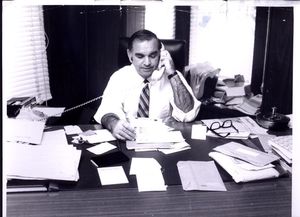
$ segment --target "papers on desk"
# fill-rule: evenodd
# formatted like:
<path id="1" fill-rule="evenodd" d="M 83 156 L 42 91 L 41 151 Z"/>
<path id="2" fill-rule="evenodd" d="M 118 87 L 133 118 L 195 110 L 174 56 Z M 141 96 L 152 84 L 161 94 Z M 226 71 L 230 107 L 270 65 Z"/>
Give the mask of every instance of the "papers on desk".
<path id="1" fill-rule="evenodd" d="M 126 175 L 122 166 L 114 166 L 112 167 L 102 167 L 97 169 L 100 179 L 102 185 L 106 185 L 121 184 L 128 183 L 128 180 Z"/>
<path id="2" fill-rule="evenodd" d="M 111 150 L 116 149 L 116 146 L 111 144 L 107 142 L 103 142 L 105 143 L 100 143 L 100 144 L 87 149 L 89 151 L 97 155 L 99 155 L 107 152 Z"/>
<path id="3" fill-rule="evenodd" d="M 163 176 L 161 172 L 161 166 L 155 159 L 151 158 L 132 158 L 130 170 L 130 175 L 136 175 L 137 183 L 139 192 L 150 191 L 166 191 L 167 186 L 165 184 Z"/>
<path id="4" fill-rule="evenodd" d="M 225 138 L 232 139 L 247 139 L 251 133 L 251 135 L 267 135 L 267 130 L 261 127 L 252 119 L 250 117 L 244 116 L 245 117 L 228 118 L 216 119 L 212 119 L 202 120 L 203 123 L 209 128 L 212 124 L 214 122 L 219 122 L 221 125 L 224 121 L 228 120 L 232 120 L 232 125 L 239 131 L 237 132 L 233 127 L 225 128 L 220 128 L 215 130 L 218 134 L 226 135 L 227 133 L 231 133 Z M 207 130 L 207 136 L 218 137 L 218 136 L 213 133 L 209 130 L 208 132 Z"/>
<path id="5" fill-rule="evenodd" d="M 78 134 L 82 133 L 82 131 L 80 127 L 76 125 L 67 125 L 69 126 L 64 126 L 64 128 L 66 135 Z"/>
<path id="6" fill-rule="evenodd" d="M 136 141 L 126 141 L 126 145 L 127 149 L 131 150 L 142 151 L 154 151 L 158 150 L 168 154 L 184 150 L 186 150 L 189 145 L 185 141 L 180 131 L 172 131 L 173 129 L 167 126 L 163 123 L 161 121 L 148 119 L 149 118 L 138 118 L 131 121 L 132 125 L 136 128 Z"/>
<path id="7" fill-rule="evenodd" d="M 265 166 L 275 161 L 279 160 L 279 157 L 271 153 L 266 153 L 246 146 L 235 142 L 229 142 L 229 143 L 219 146 L 213 149 L 213 150 L 224 154 L 238 159 L 242 160 L 259 167 Z"/>
<path id="8" fill-rule="evenodd" d="M 242 182 L 246 182 L 264 179 L 273 178 L 279 177 L 280 173 L 274 168 L 274 165 L 269 165 L 266 167 L 252 167 L 254 166 L 248 163 L 226 155 L 218 152 L 210 152 L 209 155 L 212 158 L 228 172 L 232 177 L 236 183 Z"/>
<path id="9" fill-rule="evenodd" d="M 213 191 L 226 191 L 226 188 L 218 171 L 216 167 L 214 162 L 212 161 L 204 162 L 206 161 L 178 161 L 177 166 L 181 181 L 183 188 L 186 191 L 198 190 Z"/>
<path id="10" fill-rule="evenodd" d="M 65 108 L 63 107 L 39 107 L 37 106 L 32 109 L 40 112 L 42 112 L 48 117 L 60 117 L 63 112 Z"/>
<path id="11" fill-rule="evenodd" d="M 79 135 L 71 137 L 73 138 L 72 144 L 73 143 L 78 144 L 84 142 L 86 142 L 92 144 L 100 143 L 110 141 L 116 140 L 116 138 L 106 129 L 101 129 L 97 130 L 90 130 L 83 132 L 79 133 Z M 74 131 L 73 129 L 72 131 Z"/>
<path id="12" fill-rule="evenodd" d="M 224 91 L 225 92 L 227 97 L 234 97 L 241 96 L 245 96 L 245 90 L 244 86 L 236 87 L 221 86 L 217 86 L 216 89 L 222 91 Z"/>
<path id="13" fill-rule="evenodd" d="M 49 179 L 73 181 L 77 181 L 79 178 L 78 167 L 81 155 L 81 151 L 70 145 L 68 145 L 64 130 L 55 130 L 57 131 L 44 132 L 42 140 L 40 145 L 31 145 L 27 143 L 7 142 L 5 143 L 6 165 L 7 178 L 28 179 Z"/>
<path id="14" fill-rule="evenodd" d="M 34 121 L 22 119 L 6 119 L 4 131 L 5 139 L 5 141 L 16 142 L 23 142 L 35 144 L 40 144 L 42 139 L 43 133 L 43 131 L 45 127 L 45 122 L 41 121 Z"/>
<path id="15" fill-rule="evenodd" d="M 274 168 L 275 166 L 271 163 L 280 159 L 276 156 L 270 153 L 265 153 L 252 148 L 247 147 L 238 143 L 232 142 L 217 147 L 212 150 L 215 150 L 208 155 L 221 165 L 232 177 L 236 182 L 244 182 L 277 177 L 281 174 Z"/>

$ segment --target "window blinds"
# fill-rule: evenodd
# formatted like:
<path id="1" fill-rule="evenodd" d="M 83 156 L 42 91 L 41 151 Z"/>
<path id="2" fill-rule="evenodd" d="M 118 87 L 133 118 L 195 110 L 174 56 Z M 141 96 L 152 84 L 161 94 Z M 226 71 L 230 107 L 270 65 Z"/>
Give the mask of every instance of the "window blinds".
<path id="1" fill-rule="evenodd" d="M 219 2 L 203 4 L 204 3 L 191 7 L 190 43 L 189 56 L 189 64 L 208 62 L 215 68 L 221 68 L 220 75 L 227 77 L 233 77 L 237 74 L 243 74 L 247 81 L 251 81 L 255 28 L 255 16 L 256 12 L 255 7 L 242 4 L 234 3 L 228 4 L 230 3 Z"/>
<path id="2" fill-rule="evenodd" d="M 25 5 L 19 4 L 7 3 L 3 5 L 3 55 L 4 95 L 7 101 L 11 97 L 34 96 L 39 103 L 51 99 L 50 87 L 49 83 L 48 68 L 46 52 L 46 37 L 44 29 L 42 6 L 38 5 Z"/>
<path id="3" fill-rule="evenodd" d="M 153 32 L 157 35 L 158 38 L 163 39 L 174 39 L 175 37 L 175 7 L 171 5 L 155 4 L 147 4 L 145 8 L 145 28 Z"/>

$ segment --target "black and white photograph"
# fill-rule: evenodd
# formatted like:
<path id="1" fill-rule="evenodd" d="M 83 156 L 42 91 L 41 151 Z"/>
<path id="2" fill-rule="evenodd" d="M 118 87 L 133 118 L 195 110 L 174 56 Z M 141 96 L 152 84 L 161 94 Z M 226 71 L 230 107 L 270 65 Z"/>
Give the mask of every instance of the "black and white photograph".
<path id="1" fill-rule="evenodd" d="M 4 0 L 2 4 L 2 203 L 2 216 L 153 216 L 238 217 L 245 216 L 300 217 L 299 154 L 298 135 L 299 127 L 297 90 L 299 81 L 300 59 L 300 1 L 284 0 L 272 1 L 244 0 L 102 0 L 12 1 Z"/>

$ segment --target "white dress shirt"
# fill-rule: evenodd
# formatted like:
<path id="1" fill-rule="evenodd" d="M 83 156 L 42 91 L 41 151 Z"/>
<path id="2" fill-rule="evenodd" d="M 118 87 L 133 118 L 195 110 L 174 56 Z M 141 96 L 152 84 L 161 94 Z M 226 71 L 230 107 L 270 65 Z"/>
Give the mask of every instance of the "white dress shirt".
<path id="1" fill-rule="evenodd" d="M 144 79 L 137 72 L 133 64 L 122 68 L 112 74 L 103 95 L 102 102 L 93 118 L 98 122 L 101 123 L 101 118 L 108 113 L 114 113 L 121 119 L 126 120 L 137 117 L 137 113 L 140 95 L 141 91 L 144 86 Z M 149 118 L 165 120 L 171 116 L 177 120 L 184 122 L 193 121 L 197 115 L 200 108 L 200 102 L 195 98 L 191 89 L 181 73 L 178 74 L 186 87 L 193 97 L 194 102 L 194 106 L 192 110 L 186 113 L 180 110 L 174 103 L 173 91 L 169 80 L 166 73 L 162 73 L 159 71 L 154 71 L 151 77 L 148 78 L 150 91 Z"/>

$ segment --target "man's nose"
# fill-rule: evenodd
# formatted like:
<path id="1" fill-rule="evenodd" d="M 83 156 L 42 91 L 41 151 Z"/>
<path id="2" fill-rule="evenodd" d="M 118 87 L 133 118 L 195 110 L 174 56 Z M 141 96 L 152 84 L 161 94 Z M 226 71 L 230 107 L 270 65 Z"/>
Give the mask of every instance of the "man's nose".
<path id="1" fill-rule="evenodd" d="M 151 65 L 151 62 L 149 57 L 144 57 L 144 65 L 149 66 L 147 65 Z"/>

